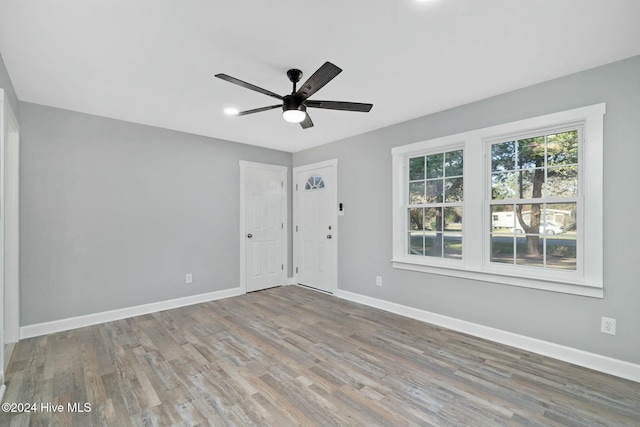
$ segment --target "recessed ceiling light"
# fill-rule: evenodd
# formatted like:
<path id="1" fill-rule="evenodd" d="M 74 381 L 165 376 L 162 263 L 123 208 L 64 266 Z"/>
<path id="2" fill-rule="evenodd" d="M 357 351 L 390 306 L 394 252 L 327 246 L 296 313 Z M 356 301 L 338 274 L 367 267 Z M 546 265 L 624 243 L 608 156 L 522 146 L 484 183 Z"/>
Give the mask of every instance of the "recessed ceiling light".
<path id="1" fill-rule="evenodd" d="M 224 111 L 226 114 L 231 115 L 236 115 L 240 112 L 235 108 L 225 108 Z"/>

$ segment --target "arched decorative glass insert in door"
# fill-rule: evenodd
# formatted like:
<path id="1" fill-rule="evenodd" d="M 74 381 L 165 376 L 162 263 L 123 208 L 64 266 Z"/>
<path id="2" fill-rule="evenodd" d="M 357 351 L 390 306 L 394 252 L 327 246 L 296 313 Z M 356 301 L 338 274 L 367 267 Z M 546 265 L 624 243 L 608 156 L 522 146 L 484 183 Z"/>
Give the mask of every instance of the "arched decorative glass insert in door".
<path id="1" fill-rule="evenodd" d="M 305 190 L 315 190 L 324 188 L 325 186 L 324 182 L 321 176 L 317 175 L 313 175 L 308 178 L 308 179 L 305 185 Z"/>

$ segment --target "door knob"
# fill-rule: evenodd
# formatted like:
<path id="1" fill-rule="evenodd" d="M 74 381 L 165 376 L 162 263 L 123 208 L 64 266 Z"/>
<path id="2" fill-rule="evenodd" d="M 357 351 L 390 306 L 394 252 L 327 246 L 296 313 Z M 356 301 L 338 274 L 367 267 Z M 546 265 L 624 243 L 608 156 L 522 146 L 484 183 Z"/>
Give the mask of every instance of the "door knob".
<path id="1" fill-rule="evenodd" d="M 332 237 L 332 235 L 330 234 L 326 236 L 327 239 L 331 239 Z"/>
<path id="2" fill-rule="evenodd" d="M 247 238 L 249 238 L 249 239 L 253 237 L 253 236 L 250 232 L 248 235 L 247 233 Z"/>

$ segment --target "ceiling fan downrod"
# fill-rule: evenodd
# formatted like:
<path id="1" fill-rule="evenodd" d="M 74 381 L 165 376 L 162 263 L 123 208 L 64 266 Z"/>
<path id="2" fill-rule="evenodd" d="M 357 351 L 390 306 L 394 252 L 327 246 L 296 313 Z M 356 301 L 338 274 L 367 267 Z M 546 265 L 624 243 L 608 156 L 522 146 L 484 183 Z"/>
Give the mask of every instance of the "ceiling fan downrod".
<path id="1" fill-rule="evenodd" d="M 289 79 L 293 84 L 293 89 L 292 94 L 296 93 L 297 88 L 296 86 L 302 77 L 303 73 L 301 70 L 297 69 L 290 69 L 287 71 L 287 75 Z"/>

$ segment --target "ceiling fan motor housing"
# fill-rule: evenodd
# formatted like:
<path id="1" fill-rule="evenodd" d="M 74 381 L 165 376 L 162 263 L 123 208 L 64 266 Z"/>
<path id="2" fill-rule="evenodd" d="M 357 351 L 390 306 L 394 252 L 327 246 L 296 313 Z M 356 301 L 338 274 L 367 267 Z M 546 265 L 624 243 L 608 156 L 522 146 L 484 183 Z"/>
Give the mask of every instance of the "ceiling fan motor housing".
<path id="1" fill-rule="evenodd" d="M 306 107 L 301 101 L 301 100 L 293 95 L 286 95 L 283 99 L 283 103 L 282 105 L 283 111 L 293 110 L 306 111 Z"/>

